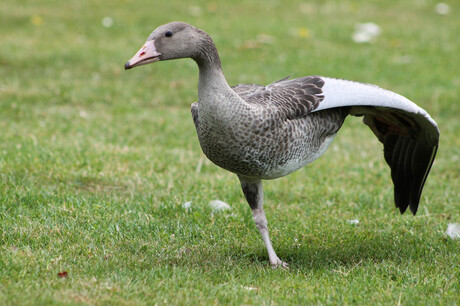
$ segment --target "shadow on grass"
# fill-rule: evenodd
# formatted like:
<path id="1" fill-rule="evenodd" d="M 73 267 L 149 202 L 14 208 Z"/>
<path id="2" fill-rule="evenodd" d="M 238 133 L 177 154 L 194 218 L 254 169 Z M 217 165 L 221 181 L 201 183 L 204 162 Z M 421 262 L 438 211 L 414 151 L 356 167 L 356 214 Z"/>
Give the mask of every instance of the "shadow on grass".
<path id="1" fill-rule="evenodd" d="M 398 265 L 407 265 L 413 262 L 423 262 L 427 264 L 435 262 L 439 256 L 446 258 L 455 256 L 455 242 L 443 237 L 433 237 L 428 241 L 424 241 L 422 237 L 418 237 L 411 235 L 395 237 L 387 233 L 366 232 L 365 235 L 351 235 L 345 238 L 341 237 L 324 242 L 305 239 L 294 245 L 275 245 L 278 256 L 289 264 L 291 270 L 331 270 L 338 267 L 351 268 L 363 262 L 379 263 L 386 262 L 391 262 Z M 210 266 L 217 266 L 221 264 L 230 268 L 234 265 L 243 267 L 254 266 L 270 267 L 265 248 L 261 242 L 259 247 L 253 248 L 247 248 L 247 244 L 239 245 L 225 249 L 221 248 L 217 249 L 211 247 L 206 250 L 200 249 L 192 258 L 169 262 L 169 264 L 183 266 L 207 266 L 206 271 Z"/>
<path id="2" fill-rule="evenodd" d="M 454 242 L 444 238 L 439 238 L 438 240 L 424 241 L 420 237 L 408 236 L 393 237 L 383 233 L 372 233 L 372 236 L 368 236 L 364 237 L 353 235 L 349 237 L 345 240 L 339 239 L 328 244 L 318 244 L 318 241 L 311 243 L 306 241 L 302 241 L 300 246 L 285 246 L 278 247 L 278 256 L 283 260 L 289 263 L 291 268 L 307 269 L 312 270 L 333 268 L 339 266 L 348 267 L 352 267 L 363 261 L 377 263 L 390 261 L 396 264 L 409 264 L 410 262 L 421 261 L 428 263 L 434 261 L 435 255 L 455 253 L 454 246 L 450 247 Z M 268 256 L 258 251 L 258 258 L 254 261 L 262 261 L 268 264 Z"/>

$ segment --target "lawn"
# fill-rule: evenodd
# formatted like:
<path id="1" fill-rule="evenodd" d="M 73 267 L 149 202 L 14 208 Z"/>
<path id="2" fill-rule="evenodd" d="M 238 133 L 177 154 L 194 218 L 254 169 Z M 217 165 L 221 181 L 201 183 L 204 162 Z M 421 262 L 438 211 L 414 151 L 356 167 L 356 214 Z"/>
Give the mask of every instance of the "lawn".
<path id="1" fill-rule="evenodd" d="M 112 1 L 7 0 L 0 2 L 0 305 L 35 304 L 221 304 L 423 304 L 456 305 L 460 303 L 460 242 L 444 235 L 449 223 L 460 223 L 460 38 L 460 2 L 451 0 L 447 14 L 438 14 L 433 0 L 241 1 L 174 1 L 118 0 Z M 391 178 L 378 141 L 359 118 L 349 118 L 323 158 L 285 178 L 265 182 L 265 206 L 272 240 L 279 257 L 290 264 L 290 270 L 270 269 L 266 252 L 235 175 L 214 166 L 201 152 L 190 113 L 190 104 L 197 100 L 197 66 L 190 60 L 157 63 L 125 72 L 123 66 L 156 26 L 176 19 L 189 22 L 205 30 L 215 39 L 229 83 L 269 83 L 293 73 L 295 77 L 315 74 L 372 83 L 404 95 L 428 111 L 441 128 L 439 152 L 424 190 L 417 216 L 401 215 L 394 206 Z M 369 43 L 355 43 L 352 38 L 356 23 L 372 22 L 380 26 L 381 34 Z M 229 203 L 231 210 L 215 213 L 207 203 L 216 199 Z M 192 201 L 189 211 L 182 206 L 187 201 Z M 358 225 L 347 220 L 360 220 Z"/>

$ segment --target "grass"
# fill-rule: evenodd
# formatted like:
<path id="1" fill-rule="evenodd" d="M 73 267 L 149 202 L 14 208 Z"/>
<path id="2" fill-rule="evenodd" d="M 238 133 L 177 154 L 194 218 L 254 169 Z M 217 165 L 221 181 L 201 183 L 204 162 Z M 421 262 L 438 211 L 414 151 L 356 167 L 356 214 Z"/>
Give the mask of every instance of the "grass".
<path id="1" fill-rule="evenodd" d="M 312 2 L 248 1 L 208 2 L 169 1 L 161 4 L 148 1 L 111 1 L 110 6 L 95 1 L 9 0 L 0 2 L 0 128 L 0 304 L 184 304 L 188 303 L 273 304 L 460 304 L 459 241 L 445 237 L 446 224 L 460 222 L 460 149 L 459 58 L 460 4 L 449 0 L 450 13 L 444 17 L 434 12 L 435 1 L 332 1 Z M 191 60 L 160 63 L 124 72 L 122 64 L 134 54 L 154 27 L 172 20 L 184 20 L 210 32 L 218 46 L 229 83 L 252 82 L 266 84 L 290 74 L 297 76 L 316 74 L 373 83 L 405 95 L 427 110 L 438 123 L 441 131 L 440 149 L 422 197 L 418 216 L 399 215 L 392 201 L 392 185 L 379 143 L 359 119 L 349 118 L 325 157 L 285 178 L 265 183 L 266 207 L 273 242 L 279 256 L 290 263 L 290 271 L 272 269 L 235 176 L 212 165 L 201 154 L 188 107 L 196 98 L 197 69 Z M 355 23 L 373 21 L 384 31 L 373 44 L 356 44 L 350 39 Z M 230 212 L 213 213 L 206 203 L 213 199 L 221 199 L 233 206 Z M 101 20 L 108 15 L 113 21 L 112 27 L 102 27 Z M 191 212 L 182 208 L 183 202 L 193 201 Z M 357 227 L 346 222 L 351 219 L 361 220 Z M 57 276 L 63 270 L 69 274 L 64 279 Z"/>

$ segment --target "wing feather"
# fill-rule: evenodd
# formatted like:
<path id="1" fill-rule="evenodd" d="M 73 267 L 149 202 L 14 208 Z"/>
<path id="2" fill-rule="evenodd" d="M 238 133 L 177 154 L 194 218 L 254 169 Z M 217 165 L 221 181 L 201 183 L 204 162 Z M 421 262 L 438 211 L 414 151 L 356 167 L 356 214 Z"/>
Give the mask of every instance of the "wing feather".
<path id="1" fill-rule="evenodd" d="M 324 99 L 313 112 L 340 107 L 350 107 L 350 115 L 364 116 L 364 121 L 383 144 L 385 160 L 390 167 L 392 179 L 394 186 L 394 200 L 401 213 L 405 212 L 408 206 L 414 215 L 417 210 L 422 190 L 434 160 L 439 142 L 439 131 L 436 123 L 427 112 L 408 99 L 393 92 L 368 84 L 329 78 L 323 78 L 324 82 L 323 91 Z"/>
<path id="2" fill-rule="evenodd" d="M 276 109 L 282 113 L 289 120 L 304 117 L 309 113 L 319 106 L 323 98 L 321 88 L 325 82 L 320 77 L 312 76 L 293 79 L 284 78 L 266 86 L 251 84 L 241 84 L 231 87 L 239 96 L 249 104 Z"/>

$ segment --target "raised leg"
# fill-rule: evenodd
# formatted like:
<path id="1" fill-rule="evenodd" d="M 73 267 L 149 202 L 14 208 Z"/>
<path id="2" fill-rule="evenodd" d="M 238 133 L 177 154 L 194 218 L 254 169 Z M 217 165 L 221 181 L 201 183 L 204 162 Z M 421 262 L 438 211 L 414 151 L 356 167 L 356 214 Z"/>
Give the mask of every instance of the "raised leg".
<path id="1" fill-rule="evenodd" d="M 253 214 L 253 218 L 258 229 L 261 235 L 267 250 L 271 266 L 275 268 L 278 267 L 287 268 L 288 264 L 280 260 L 276 254 L 272 246 L 269 236 L 267 225 L 267 220 L 263 208 L 263 191 L 262 184 L 261 180 L 253 182 L 249 182 L 244 180 L 240 178 L 242 189 L 246 199 L 250 206 L 252 210 Z"/>

